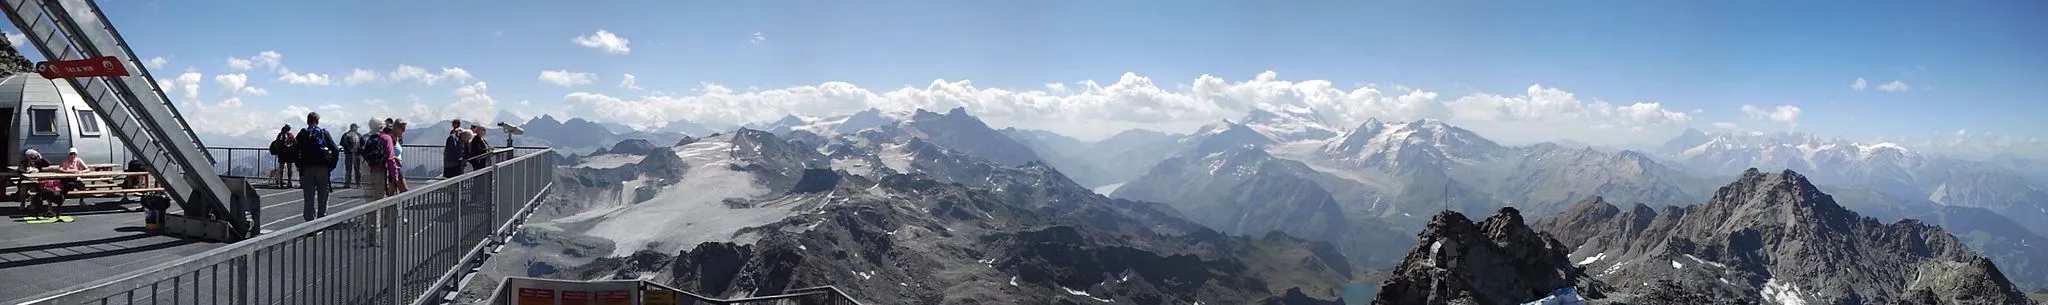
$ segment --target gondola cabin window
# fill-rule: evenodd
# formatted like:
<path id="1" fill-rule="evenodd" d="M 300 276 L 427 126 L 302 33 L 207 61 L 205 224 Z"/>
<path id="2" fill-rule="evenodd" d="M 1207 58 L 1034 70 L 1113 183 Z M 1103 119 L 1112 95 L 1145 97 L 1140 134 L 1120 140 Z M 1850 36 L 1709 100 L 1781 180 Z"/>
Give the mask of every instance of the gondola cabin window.
<path id="1" fill-rule="evenodd" d="M 101 135 L 101 128 L 93 111 L 80 109 L 75 111 L 77 117 L 76 121 L 80 127 L 80 135 L 84 137 L 96 137 Z"/>
<path id="2" fill-rule="evenodd" d="M 35 135 L 58 135 L 58 113 L 57 109 L 41 108 L 33 108 L 29 110 L 32 127 L 31 132 Z"/>

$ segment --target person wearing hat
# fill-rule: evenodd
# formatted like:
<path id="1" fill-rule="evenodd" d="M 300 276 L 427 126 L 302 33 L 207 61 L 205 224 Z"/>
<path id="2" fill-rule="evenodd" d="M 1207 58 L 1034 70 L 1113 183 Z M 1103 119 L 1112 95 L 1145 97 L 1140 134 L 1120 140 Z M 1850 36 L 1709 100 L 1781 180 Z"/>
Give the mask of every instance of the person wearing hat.
<path id="1" fill-rule="evenodd" d="M 65 160 L 62 161 L 58 167 L 58 171 L 64 173 L 85 173 L 91 171 L 90 167 L 83 161 L 78 152 L 77 148 L 74 147 L 69 149 Z"/>

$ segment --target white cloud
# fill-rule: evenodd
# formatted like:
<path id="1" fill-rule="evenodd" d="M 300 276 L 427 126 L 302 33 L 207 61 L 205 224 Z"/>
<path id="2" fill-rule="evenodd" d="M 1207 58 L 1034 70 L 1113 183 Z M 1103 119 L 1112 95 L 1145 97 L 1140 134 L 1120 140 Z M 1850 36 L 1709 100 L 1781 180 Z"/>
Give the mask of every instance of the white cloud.
<path id="1" fill-rule="evenodd" d="M 447 67 L 443 67 L 439 73 L 433 73 L 419 67 L 409 65 L 401 64 L 386 76 L 387 80 L 395 82 L 417 81 L 423 84 L 432 85 L 445 81 L 458 82 L 471 80 L 475 77 L 462 68 Z"/>
<path id="2" fill-rule="evenodd" d="M 1739 131 L 1742 129 L 1738 124 L 1730 122 L 1715 122 L 1710 125 L 1718 129 L 1733 131 Z"/>
<path id="3" fill-rule="evenodd" d="M 1869 86 L 1866 80 L 1862 78 L 1856 78 L 1850 86 L 1854 90 L 1861 91 L 1866 89 Z"/>
<path id="4" fill-rule="evenodd" d="M 25 34 L 13 32 L 0 32 L 0 33 L 4 33 L 5 38 L 13 47 L 17 48 L 21 48 L 26 42 L 27 38 Z"/>
<path id="5" fill-rule="evenodd" d="M 223 88 L 223 92 L 235 94 L 260 96 L 268 94 L 267 90 L 255 87 L 248 86 L 247 77 L 245 74 L 237 73 L 232 74 L 224 74 L 215 76 L 214 80 Z"/>
<path id="6" fill-rule="evenodd" d="M 578 36 L 571 39 L 573 43 L 586 47 L 600 50 L 609 54 L 618 54 L 622 55 L 630 53 L 630 40 L 599 28 L 595 33 L 585 36 Z"/>
<path id="7" fill-rule="evenodd" d="M 637 77 L 632 74 L 622 74 L 622 80 L 619 86 L 626 89 L 633 90 L 642 90 L 642 88 L 637 85 L 636 81 Z"/>
<path id="8" fill-rule="evenodd" d="M 1288 105 L 1314 108 L 1345 129 L 1367 119 L 1400 120 L 1437 117 L 1487 135 L 1512 140 L 1550 140 L 1569 135 L 1577 140 L 1600 144 L 1657 142 L 1688 125 L 1694 115 L 1664 108 L 1662 104 L 1648 102 L 1617 106 L 1600 101 L 1583 101 L 1562 90 L 1531 85 L 1522 96 L 1476 94 L 1452 100 L 1440 99 L 1438 93 L 1417 89 L 1387 91 L 1375 86 L 1339 88 L 1324 80 L 1289 81 L 1277 79 L 1277 73 L 1264 72 L 1249 80 L 1234 83 L 1206 74 L 1187 86 L 1168 90 L 1149 79 L 1129 72 L 1110 85 L 1087 81 L 1052 88 L 1010 89 L 977 87 L 970 81 L 937 80 L 925 86 L 876 91 L 841 82 L 776 89 L 741 91 L 708 83 L 686 95 L 655 90 L 633 100 L 590 92 L 569 93 L 564 98 L 573 115 L 616 121 L 637 128 L 657 127 L 678 119 L 719 124 L 770 121 L 789 114 L 822 115 L 846 114 L 872 107 L 894 112 L 918 108 L 938 110 L 964 106 L 994 125 L 1044 129 L 1084 137 L 1102 137 L 1126 128 L 1141 127 L 1174 132 L 1189 132 L 1199 125 L 1222 119 L 1234 119 L 1261 105 Z"/>
<path id="9" fill-rule="evenodd" d="M 160 89 L 168 93 L 183 93 L 184 100 L 193 101 L 199 100 L 198 90 L 203 79 L 203 74 L 195 71 L 187 71 L 172 79 L 169 85 L 159 85 Z"/>
<path id="10" fill-rule="evenodd" d="M 546 83 L 552 84 L 565 87 L 571 87 L 593 83 L 596 77 L 593 73 L 573 72 L 565 70 L 545 70 L 540 72 L 538 79 Z"/>
<path id="11" fill-rule="evenodd" d="M 1751 105 L 1742 105 L 1739 110 L 1752 119 L 1762 120 L 1767 119 L 1770 121 L 1787 125 L 1788 127 L 1796 130 L 1798 123 L 1798 118 L 1802 112 L 1800 108 L 1790 105 L 1780 105 L 1771 110 L 1767 110 Z"/>
<path id="12" fill-rule="evenodd" d="M 488 93 L 488 84 L 482 81 L 458 88 L 454 91 L 458 99 L 446 107 L 442 112 L 443 118 L 458 118 L 468 121 L 481 121 L 493 119 L 496 113 L 496 102 Z"/>
<path id="13" fill-rule="evenodd" d="M 164 67 L 168 62 L 168 60 L 160 56 L 147 59 L 144 63 L 146 68 L 151 69 L 160 69 Z"/>
<path id="14" fill-rule="evenodd" d="M 1878 90 L 1888 92 L 1902 92 L 1910 90 L 1911 86 L 1901 81 L 1895 80 L 1890 82 L 1883 84 L 1878 87 Z"/>
<path id="15" fill-rule="evenodd" d="M 278 52 L 266 50 L 258 53 L 257 55 L 244 58 L 230 57 L 225 60 L 229 68 L 236 71 L 245 71 L 260 67 L 267 69 L 276 69 L 280 67 L 282 55 Z"/>
<path id="16" fill-rule="evenodd" d="M 375 71 L 367 69 L 353 69 L 350 74 L 349 74 L 343 78 L 342 82 L 347 85 L 356 85 L 379 80 L 380 76 Z"/>
<path id="17" fill-rule="evenodd" d="M 296 73 L 284 68 L 279 68 L 280 75 L 279 80 L 285 81 L 294 84 L 317 86 L 329 85 L 331 82 L 330 76 L 316 73 Z"/>
<path id="18" fill-rule="evenodd" d="M 759 32 L 754 32 L 748 42 L 753 45 L 760 45 L 764 44 L 768 42 L 768 40 L 763 34 Z"/>

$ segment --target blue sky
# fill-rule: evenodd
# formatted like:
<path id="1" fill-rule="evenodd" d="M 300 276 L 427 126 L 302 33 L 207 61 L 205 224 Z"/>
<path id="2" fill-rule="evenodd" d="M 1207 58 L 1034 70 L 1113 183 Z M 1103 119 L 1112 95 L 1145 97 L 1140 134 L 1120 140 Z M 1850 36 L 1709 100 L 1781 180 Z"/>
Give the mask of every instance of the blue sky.
<path id="1" fill-rule="evenodd" d="M 337 83 L 354 68 L 385 74 L 402 63 L 437 71 L 444 67 L 462 68 L 474 78 L 436 83 L 305 86 L 281 82 L 274 71 L 248 71 L 249 84 L 269 94 L 242 97 L 242 110 L 266 115 L 288 106 L 340 105 L 352 109 L 373 98 L 403 107 L 415 95 L 421 104 L 440 107 L 459 99 L 453 89 L 482 80 L 497 108 L 646 122 L 688 119 L 711 121 L 764 117 L 769 110 L 711 115 L 702 101 L 648 96 L 689 96 L 713 83 L 740 92 L 847 82 L 878 94 L 907 87 L 927 90 L 935 79 L 970 80 L 975 89 L 1047 90 L 1045 84 L 1093 80 L 1106 86 L 1127 72 L 1147 77 L 1166 91 L 1179 91 L 1205 73 L 1236 83 L 1273 70 L 1284 81 L 1326 80 L 1343 91 L 1371 83 L 1396 96 L 1413 88 L 1435 92 L 1445 102 L 1474 94 L 1524 95 L 1531 84 L 1568 91 L 1580 102 L 1604 101 L 1618 107 L 1646 101 L 1687 117 L 1681 122 L 1663 122 L 1635 141 L 1669 137 L 1673 126 L 1709 129 L 1716 122 L 1734 123 L 1748 130 L 1785 130 L 1795 121 L 1799 130 L 1855 137 L 1922 135 L 1963 129 L 2048 137 L 2048 125 L 2034 118 L 2048 111 L 2048 23 L 2048 3 L 2037 1 L 1798 1 L 1459 2 L 1423 1 L 817 1 L 190 1 L 108 0 L 101 4 L 141 57 L 165 57 L 167 66 L 153 70 L 163 80 L 188 69 L 205 73 L 204 88 L 216 90 L 214 76 L 231 72 L 226 60 L 274 50 L 291 71 L 326 74 Z M 571 41 L 602 29 L 629 40 L 629 53 L 609 53 Z M 590 84 L 567 87 L 545 83 L 536 76 L 545 69 L 594 75 Z M 1754 119 L 1737 110 L 1744 104 L 1770 110 L 1786 104 L 1801 109 L 1797 118 Z M 991 115 L 1014 115 L 992 121 L 1036 122 L 1033 112 L 990 109 Z M 662 103 L 670 105 L 606 114 L 587 108 Z M 639 90 L 620 88 L 621 74 L 634 74 Z M 1067 121 L 1116 120 L 1111 118 L 1064 114 Z M 595 96 L 614 98 L 619 104 L 581 103 Z M 206 91 L 200 100 L 217 102 L 230 96 Z M 1894 80 L 1906 84 L 1903 91 L 1878 90 Z M 842 107 L 805 107 L 800 103 L 781 103 L 793 110 Z M 1868 82 L 1862 91 L 1850 86 L 1859 77 Z M 903 103 L 945 105 L 925 98 Z M 1193 108 L 1188 113 L 1228 116 Z"/>

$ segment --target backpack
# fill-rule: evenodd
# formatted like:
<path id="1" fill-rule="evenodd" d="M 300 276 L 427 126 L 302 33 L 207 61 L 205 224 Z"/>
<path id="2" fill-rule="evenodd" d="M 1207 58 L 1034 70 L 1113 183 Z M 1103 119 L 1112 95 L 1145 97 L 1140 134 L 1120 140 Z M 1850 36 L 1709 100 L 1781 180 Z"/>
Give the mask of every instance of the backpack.
<path id="1" fill-rule="evenodd" d="M 331 134 L 316 126 L 310 126 L 301 130 L 299 135 L 294 139 L 298 142 L 293 145 L 298 151 L 298 162 L 304 163 L 311 162 L 331 168 L 338 163 L 339 152 L 331 138 Z"/>
<path id="2" fill-rule="evenodd" d="M 290 143 L 281 138 L 277 138 L 272 141 L 269 146 L 268 151 L 269 154 L 274 156 L 279 155 L 288 150 L 290 146 Z"/>
<path id="3" fill-rule="evenodd" d="M 281 138 L 273 140 L 270 149 L 270 154 L 276 157 L 280 162 L 289 163 L 296 163 L 298 156 L 293 148 L 293 142 Z"/>
<path id="4" fill-rule="evenodd" d="M 384 135 L 380 133 L 372 133 L 361 138 L 356 149 L 361 159 L 369 168 L 382 170 L 386 166 L 390 156 L 390 149 L 387 142 L 389 139 Z"/>

